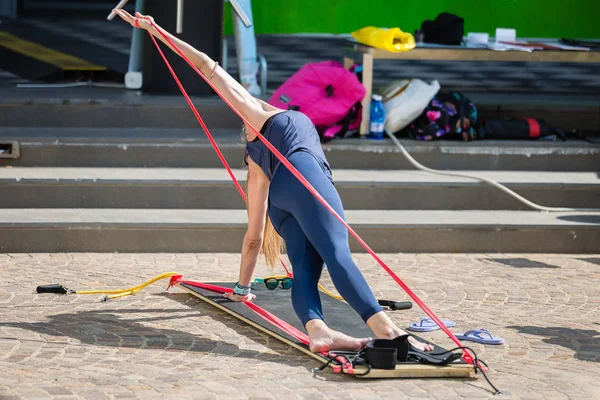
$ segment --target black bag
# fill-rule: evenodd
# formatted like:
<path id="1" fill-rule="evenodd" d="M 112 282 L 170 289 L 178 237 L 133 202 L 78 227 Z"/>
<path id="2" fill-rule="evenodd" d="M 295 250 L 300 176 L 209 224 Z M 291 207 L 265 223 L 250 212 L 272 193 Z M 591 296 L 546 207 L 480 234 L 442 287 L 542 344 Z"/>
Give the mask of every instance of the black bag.
<path id="1" fill-rule="evenodd" d="M 566 137 L 564 133 L 557 129 L 551 129 L 545 121 L 541 119 L 527 118 L 506 118 L 504 119 L 491 119 L 484 122 L 484 128 L 482 134 L 486 139 L 536 139 L 555 140 L 559 138 L 564 141 Z"/>
<path id="2" fill-rule="evenodd" d="M 461 45 L 464 35 L 464 19 L 456 15 L 448 13 L 440 13 L 434 21 L 428 20 L 424 21 L 421 26 L 421 30 L 424 36 L 424 41 L 427 43 L 432 43 L 446 45 Z"/>

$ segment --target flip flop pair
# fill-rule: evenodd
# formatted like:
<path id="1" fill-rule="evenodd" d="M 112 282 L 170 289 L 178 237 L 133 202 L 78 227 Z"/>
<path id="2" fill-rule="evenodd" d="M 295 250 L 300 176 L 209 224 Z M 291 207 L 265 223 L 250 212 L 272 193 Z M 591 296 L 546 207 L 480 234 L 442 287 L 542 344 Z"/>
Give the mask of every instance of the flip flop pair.
<path id="1" fill-rule="evenodd" d="M 426 317 L 421 317 L 419 322 L 411 324 L 407 329 L 411 331 L 420 332 L 428 332 L 436 330 L 441 329 L 437 324 L 437 323 L 430 318 Z M 441 320 L 447 328 L 450 328 L 456 326 L 456 322 L 449 320 Z"/>
<path id="2" fill-rule="evenodd" d="M 468 341 L 491 345 L 499 345 L 504 343 L 504 338 L 493 336 L 489 330 L 482 328 L 481 329 L 471 330 L 461 334 L 456 334 L 456 336 L 459 340 Z M 432 319 L 423 316 L 418 323 L 412 323 L 407 329 L 411 331 L 422 332 L 429 332 L 441 329 Z M 441 320 L 448 329 L 456 326 L 456 322 L 449 320 Z"/>
<path id="3" fill-rule="evenodd" d="M 456 334 L 455 336 L 460 340 L 477 342 L 478 343 L 493 345 L 499 345 L 504 343 L 504 339 L 500 337 L 493 336 L 489 330 L 482 328 L 481 329 L 473 330 L 468 331 L 463 334 Z"/>

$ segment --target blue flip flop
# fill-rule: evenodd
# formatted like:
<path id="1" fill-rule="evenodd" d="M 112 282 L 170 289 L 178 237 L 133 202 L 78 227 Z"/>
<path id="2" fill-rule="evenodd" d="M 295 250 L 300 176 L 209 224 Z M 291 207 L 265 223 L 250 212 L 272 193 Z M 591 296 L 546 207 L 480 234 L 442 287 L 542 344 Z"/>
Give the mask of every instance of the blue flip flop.
<path id="1" fill-rule="evenodd" d="M 441 329 L 433 320 L 427 317 L 421 317 L 420 322 L 411 324 L 407 329 L 411 331 L 422 332 L 427 332 L 436 330 Z M 447 328 L 450 328 L 456 326 L 456 322 L 449 320 L 441 320 Z"/>
<path id="2" fill-rule="evenodd" d="M 455 336 L 460 340 L 471 341 L 484 344 L 499 345 L 504 343 L 504 339 L 500 337 L 496 337 L 491 334 L 491 332 L 486 329 L 482 328 L 481 329 L 473 330 L 468 331 L 463 334 L 456 334 Z"/>

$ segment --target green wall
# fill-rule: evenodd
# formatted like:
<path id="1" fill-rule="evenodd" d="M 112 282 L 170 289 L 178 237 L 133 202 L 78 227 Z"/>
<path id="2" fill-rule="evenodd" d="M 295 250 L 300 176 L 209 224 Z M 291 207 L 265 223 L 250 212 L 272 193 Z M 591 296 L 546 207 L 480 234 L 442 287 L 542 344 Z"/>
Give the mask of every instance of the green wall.
<path id="1" fill-rule="evenodd" d="M 600 38 L 600 0 L 349 0 L 252 0 L 256 33 L 322 33 L 345 34 L 368 25 L 383 27 L 395 26 L 412 33 L 426 19 L 432 19 L 441 12 L 447 11 L 462 16 L 465 20 L 465 32 L 486 32 L 494 34 L 496 27 L 509 27 L 516 28 L 518 37 L 551 37 Z M 225 25 L 227 34 L 232 33 L 230 7 L 227 6 Z"/>

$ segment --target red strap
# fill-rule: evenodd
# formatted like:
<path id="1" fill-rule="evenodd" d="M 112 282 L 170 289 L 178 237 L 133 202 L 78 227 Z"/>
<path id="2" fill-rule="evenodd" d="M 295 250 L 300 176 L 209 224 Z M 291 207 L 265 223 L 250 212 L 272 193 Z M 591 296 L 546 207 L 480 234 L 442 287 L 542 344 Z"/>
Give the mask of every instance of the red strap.
<path id="1" fill-rule="evenodd" d="M 290 324 L 250 301 L 243 301 L 242 303 L 264 319 L 276 326 L 296 339 L 305 345 L 309 345 L 309 339 L 307 335 Z M 219 293 L 231 293 L 232 289 L 227 288 L 195 281 L 180 280 L 178 283 L 184 283 L 188 285 Z"/>
<path id="2" fill-rule="evenodd" d="M 153 35 L 149 31 L 149 34 L 156 47 L 177 84 L 196 118 L 202 127 L 219 158 L 229 175 L 242 199 L 246 202 L 246 195 L 226 160 L 204 122 L 188 95 L 161 49 Z M 204 78 L 204 76 L 181 52 L 180 55 L 191 65 L 192 65 L 196 72 Z M 280 259 L 281 264 L 289 277 L 293 276 L 281 258 Z M 180 52 L 178 48 L 160 31 L 159 31 L 165 38 L 173 48 Z M 154 23 L 150 21 L 154 27 L 158 30 Z M 215 87 L 211 85 L 212 88 L 216 91 Z M 231 108 L 231 104 L 227 103 Z"/>
<path id="3" fill-rule="evenodd" d="M 286 333 L 308 346 L 309 344 L 308 336 L 303 332 L 259 306 L 250 301 L 244 301 L 241 303 Z M 178 283 L 184 283 L 191 286 L 194 286 L 201 289 L 208 290 L 219 293 L 231 293 L 233 290 L 223 287 L 195 281 L 185 281 L 183 280 Z"/>
<path id="4" fill-rule="evenodd" d="M 529 137 L 538 138 L 540 137 L 540 132 L 541 130 L 540 125 L 537 119 L 531 118 L 525 118 L 524 120 L 528 123 L 529 127 Z"/>
<path id="5" fill-rule="evenodd" d="M 377 255 L 327 202 L 290 162 L 234 107 L 202 73 L 164 33 L 160 28 L 151 21 L 150 22 L 156 30 L 175 51 L 188 63 L 242 120 L 248 126 L 252 129 L 257 136 L 263 143 L 294 176 L 305 186 L 314 197 L 346 227 L 349 232 L 373 257 L 396 282 L 419 306 L 458 346 L 462 347 L 461 343 L 456 337 L 445 325 L 423 302 Z M 160 53 L 168 68 L 197 119 L 204 130 L 207 134 L 211 143 L 216 150 L 217 146 L 202 119 L 190 99 L 157 43 L 153 35 L 149 32 L 150 36 Z M 469 364 L 473 364 L 473 358 L 468 351 L 464 350 L 463 360 Z M 220 152 L 218 152 L 220 158 L 224 165 L 228 168 L 226 161 Z M 243 193 L 239 184 L 235 184 L 239 192 Z M 228 170 L 232 179 L 236 182 L 232 172 Z"/>

